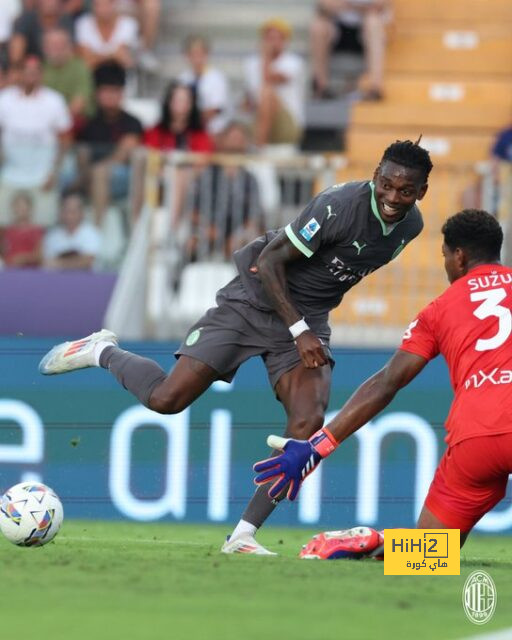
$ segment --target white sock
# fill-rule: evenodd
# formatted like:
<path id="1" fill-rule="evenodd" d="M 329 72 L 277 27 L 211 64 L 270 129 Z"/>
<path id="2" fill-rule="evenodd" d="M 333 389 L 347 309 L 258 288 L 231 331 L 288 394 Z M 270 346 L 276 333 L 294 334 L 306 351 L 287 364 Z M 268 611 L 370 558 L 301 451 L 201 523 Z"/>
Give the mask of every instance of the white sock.
<path id="1" fill-rule="evenodd" d="M 257 527 L 250 523 L 242 519 L 241 519 L 231 534 L 230 539 L 234 539 L 243 535 L 254 536 L 257 530 Z"/>
<path id="2" fill-rule="evenodd" d="M 100 357 L 103 350 L 107 347 L 116 345 L 112 342 L 104 341 L 100 341 L 95 345 L 94 350 L 94 358 L 95 364 L 96 366 L 100 366 Z"/>

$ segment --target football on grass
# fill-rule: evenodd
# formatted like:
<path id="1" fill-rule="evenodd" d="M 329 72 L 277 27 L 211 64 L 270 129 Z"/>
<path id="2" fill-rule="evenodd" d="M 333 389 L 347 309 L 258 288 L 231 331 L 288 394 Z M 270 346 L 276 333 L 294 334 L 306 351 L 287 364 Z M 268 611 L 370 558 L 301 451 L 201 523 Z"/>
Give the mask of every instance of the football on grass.
<path id="1" fill-rule="evenodd" d="M 61 501 L 55 492 L 46 485 L 39 483 L 22 482 L 13 486 L 2 495 L 0 503 L 0 529 L 5 537 L 12 543 L 21 546 L 28 547 L 41 546 L 51 541 L 57 534 L 63 521 L 63 509 Z"/>

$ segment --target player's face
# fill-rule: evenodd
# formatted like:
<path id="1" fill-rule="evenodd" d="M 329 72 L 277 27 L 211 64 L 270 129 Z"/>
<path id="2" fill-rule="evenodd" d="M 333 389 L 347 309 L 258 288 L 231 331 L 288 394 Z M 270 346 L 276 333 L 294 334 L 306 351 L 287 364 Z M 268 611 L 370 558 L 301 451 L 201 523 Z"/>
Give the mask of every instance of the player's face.
<path id="1" fill-rule="evenodd" d="M 383 161 L 374 173 L 375 195 L 380 215 L 384 222 L 391 224 L 398 222 L 403 219 L 406 214 L 417 200 L 421 200 L 427 191 L 427 185 L 418 170 L 407 168 L 390 161 Z"/>

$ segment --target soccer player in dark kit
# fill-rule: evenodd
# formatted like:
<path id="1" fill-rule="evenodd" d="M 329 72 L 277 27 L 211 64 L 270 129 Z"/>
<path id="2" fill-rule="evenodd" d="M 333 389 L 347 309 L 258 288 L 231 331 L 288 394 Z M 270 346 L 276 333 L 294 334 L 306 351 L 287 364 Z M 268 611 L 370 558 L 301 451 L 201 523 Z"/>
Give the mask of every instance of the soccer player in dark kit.
<path id="1" fill-rule="evenodd" d="M 77 341 L 57 345 L 40 362 L 42 374 L 56 374 L 91 366 L 99 366 L 109 370 L 145 406 L 159 413 L 171 414 L 183 411 L 216 380 L 232 380 L 239 366 L 250 357 L 260 355 L 264 361 L 271 384 L 287 415 L 286 437 L 306 439 L 322 426 L 328 401 L 333 360 L 329 348 L 328 313 L 340 303 L 345 293 L 365 276 L 391 261 L 421 232 L 423 225 L 421 214 L 415 203 L 425 195 L 432 164 L 427 151 L 412 141 L 397 141 L 386 149 L 371 181 L 351 182 L 332 186 L 315 197 L 300 215 L 284 229 L 269 231 L 233 254 L 239 275 L 217 292 L 217 306 L 210 309 L 191 329 L 176 354 L 178 362 L 167 375 L 156 362 L 119 349 L 115 333 L 104 330 Z M 265 488 L 259 488 L 249 502 L 240 521 L 222 547 L 224 553 L 272 554 L 255 540 L 255 533 L 272 512 L 278 502 L 269 498 Z"/>

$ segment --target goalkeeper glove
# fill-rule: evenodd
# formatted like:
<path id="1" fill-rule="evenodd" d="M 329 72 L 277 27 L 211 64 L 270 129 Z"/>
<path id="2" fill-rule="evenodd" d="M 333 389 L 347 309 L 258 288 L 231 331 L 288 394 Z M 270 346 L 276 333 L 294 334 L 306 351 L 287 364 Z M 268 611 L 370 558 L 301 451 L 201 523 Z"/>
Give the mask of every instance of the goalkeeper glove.
<path id="1" fill-rule="evenodd" d="M 293 502 L 296 497 L 303 481 L 316 467 L 323 458 L 331 454 L 338 445 L 334 437 L 326 427 L 318 431 L 308 440 L 296 440 L 272 435 L 267 438 L 267 443 L 270 447 L 283 451 L 282 454 L 258 462 L 252 467 L 257 474 L 254 482 L 259 485 L 274 481 L 268 492 L 269 498 L 276 499 L 288 484 L 287 498 Z"/>

